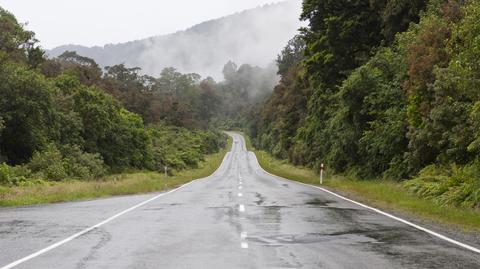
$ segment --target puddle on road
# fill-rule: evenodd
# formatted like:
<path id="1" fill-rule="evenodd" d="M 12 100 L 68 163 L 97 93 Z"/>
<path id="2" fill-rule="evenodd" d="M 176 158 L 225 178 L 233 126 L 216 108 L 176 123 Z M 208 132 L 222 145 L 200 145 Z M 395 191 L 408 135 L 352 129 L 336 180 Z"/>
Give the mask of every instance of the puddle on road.
<path id="1" fill-rule="evenodd" d="M 307 205 L 324 206 L 328 206 L 334 202 L 334 201 L 323 199 L 318 198 L 314 198 L 314 199 L 309 200 L 304 203 Z"/>
<path id="2" fill-rule="evenodd" d="M 254 202 L 258 205 L 264 204 L 262 203 L 265 201 L 265 197 L 260 194 L 261 193 L 256 193 L 255 196 L 258 200 Z"/>

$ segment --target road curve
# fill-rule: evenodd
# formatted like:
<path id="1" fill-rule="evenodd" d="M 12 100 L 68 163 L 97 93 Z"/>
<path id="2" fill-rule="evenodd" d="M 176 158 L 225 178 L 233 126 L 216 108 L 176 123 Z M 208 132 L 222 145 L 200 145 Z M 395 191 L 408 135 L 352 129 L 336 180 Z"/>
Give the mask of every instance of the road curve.
<path id="1" fill-rule="evenodd" d="M 46 252 L 23 261 L 13 268 L 66 268 L 288 268 L 480 268 L 480 255 L 432 236 L 402 223 L 314 188 L 270 176 L 260 168 L 254 154 L 246 151 L 244 138 L 237 134 L 232 134 L 236 142 L 218 170 L 210 177 L 195 181 L 180 189 L 162 196 L 158 194 L 128 196 L 88 201 L 15 208 L 0 209 L 0 268 L 42 250 Z M 79 232 L 79 235 L 51 249 L 47 248 Z"/>

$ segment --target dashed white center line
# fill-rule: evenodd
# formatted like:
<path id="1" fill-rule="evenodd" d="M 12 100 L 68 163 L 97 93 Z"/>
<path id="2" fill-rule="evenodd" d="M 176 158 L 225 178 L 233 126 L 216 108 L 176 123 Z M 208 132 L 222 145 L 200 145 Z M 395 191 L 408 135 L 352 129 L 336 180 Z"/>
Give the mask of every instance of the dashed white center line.
<path id="1" fill-rule="evenodd" d="M 248 247 L 248 243 L 246 242 L 241 242 L 241 248 L 243 249 L 247 249 Z"/>
<path id="2" fill-rule="evenodd" d="M 242 188 L 242 186 L 239 186 L 238 189 L 241 190 Z"/>
<path id="3" fill-rule="evenodd" d="M 241 232 L 240 236 L 242 240 L 245 240 L 247 236 L 247 233 L 245 232 Z"/>
<path id="4" fill-rule="evenodd" d="M 244 195 L 242 193 L 238 193 L 238 196 L 241 197 Z"/>
<path id="5" fill-rule="evenodd" d="M 241 212 L 245 212 L 245 207 L 242 203 L 240 206 L 239 204 L 239 211 Z"/>

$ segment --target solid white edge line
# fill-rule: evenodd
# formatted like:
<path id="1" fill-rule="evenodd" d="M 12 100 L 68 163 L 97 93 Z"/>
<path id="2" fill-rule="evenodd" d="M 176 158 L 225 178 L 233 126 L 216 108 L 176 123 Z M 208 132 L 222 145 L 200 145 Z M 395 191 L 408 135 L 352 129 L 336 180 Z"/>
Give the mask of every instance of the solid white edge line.
<path id="1" fill-rule="evenodd" d="M 147 200 L 129 208 L 95 225 L 85 229 L 69 237 L 40 250 L 25 257 L 15 261 L 0 268 L 1 269 L 10 269 L 25 262 L 30 260 L 43 254 L 58 247 L 83 235 L 95 229 L 104 225 L 121 216 L 140 207 L 161 197 L 169 194 L 179 190 L 197 181 L 209 178 L 214 176 L 223 168 L 225 160 L 227 160 L 231 154 L 233 149 L 226 153 L 221 163 L 217 169 L 209 176 L 202 178 L 193 180 L 187 183 L 169 191 L 164 193 L 162 193 Z"/>
<path id="2" fill-rule="evenodd" d="M 1 269 L 9 269 L 21 264 L 32 259 L 41 255 L 62 245 L 79 237 L 89 232 L 106 224 L 119 217 L 140 207 L 161 197 L 174 192 L 183 188 L 191 184 L 197 180 L 195 180 L 181 186 L 177 188 L 164 193 L 162 193 L 154 197 L 140 203 L 125 210 L 120 212 L 113 216 L 97 224 L 83 230 L 69 237 L 38 251 L 18 260 L 4 266 L 0 268 Z"/>
<path id="3" fill-rule="evenodd" d="M 474 247 L 458 241 L 438 233 L 418 225 L 403 219 L 370 206 L 361 203 L 350 199 L 318 186 L 308 184 L 292 180 L 287 179 L 276 175 L 274 175 L 265 170 L 259 165 L 260 169 L 267 174 L 273 177 L 277 178 L 291 182 L 315 188 L 347 201 L 368 209 L 385 216 L 403 223 L 410 226 L 427 233 L 443 240 L 464 248 L 469 250 L 480 254 L 480 249 Z M 250 151 L 256 157 L 255 153 Z"/>

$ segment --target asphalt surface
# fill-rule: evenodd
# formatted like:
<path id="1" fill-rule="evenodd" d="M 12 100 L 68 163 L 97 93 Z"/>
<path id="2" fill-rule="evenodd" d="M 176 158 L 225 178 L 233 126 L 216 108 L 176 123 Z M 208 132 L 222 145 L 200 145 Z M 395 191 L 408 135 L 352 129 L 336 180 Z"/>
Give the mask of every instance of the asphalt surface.
<path id="1" fill-rule="evenodd" d="M 399 222 L 311 187 L 272 177 L 261 169 L 253 153 L 246 151 L 243 138 L 235 133 L 234 138 L 237 142 L 226 156 L 221 166 L 214 175 L 194 182 L 174 192 L 161 196 L 47 252 L 19 264 L 16 268 L 78 268 L 297 268 L 480 268 L 480 255 L 437 238 Z M 50 246 L 78 232 L 95 225 L 129 208 L 158 195 L 158 193 L 70 203 L 14 208 L 0 209 L 0 268 Z"/>

